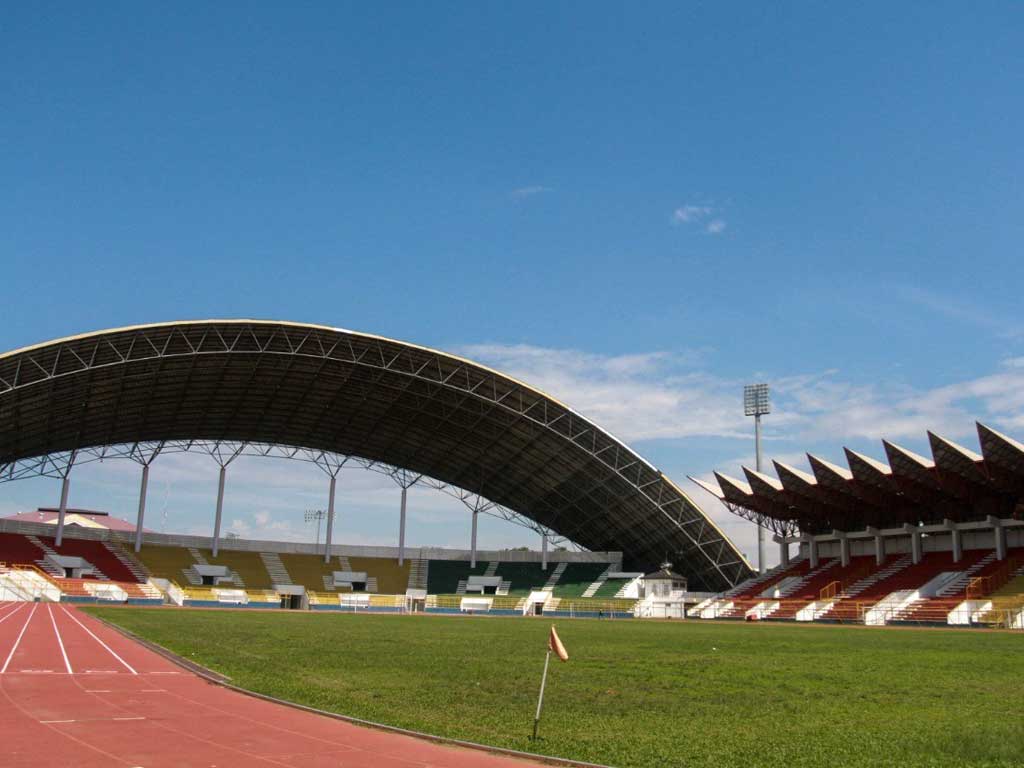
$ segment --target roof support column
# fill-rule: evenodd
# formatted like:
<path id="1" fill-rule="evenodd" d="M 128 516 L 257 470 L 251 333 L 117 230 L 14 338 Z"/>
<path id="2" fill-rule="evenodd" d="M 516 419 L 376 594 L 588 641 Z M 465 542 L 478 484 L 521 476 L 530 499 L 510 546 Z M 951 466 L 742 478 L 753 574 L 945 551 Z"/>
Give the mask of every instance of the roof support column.
<path id="1" fill-rule="evenodd" d="M 784 569 L 788 568 L 790 564 L 789 544 L 784 536 L 777 536 L 773 538 L 779 544 L 780 566 Z"/>
<path id="2" fill-rule="evenodd" d="M 909 533 L 911 546 L 912 563 L 916 565 L 920 563 L 922 555 L 921 548 L 921 535 L 918 526 L 914 526 L 908 523 L 904 524 L 904 530 Z"/>
<path id="3" fill-rule="evenodd" d="M 478 519 L 479 511 L 475 508 L 472 512 L 471 545 L 471 568 L 476 568 L 477 543 Z"/>
<path id="4" fill-rule="evenodd" d="M 958 563 L 962 558 L 962 537 L 961 532 L 956 524 L 950 520 L 946 519 L 943 524 L 951 531 L 951 542 L 952 558 L 954 563 Z"/>
<path id="5" fill-rule="evenodd" d="M 327 474 L 330 479 L 326 530 L 323 554 L 324 563 L 329 563 L 330 559 L 334 524 L 335 518 L 336 481 L 338 474 L 347 462 L 349 457 L 323 452 L 315 456 L 312 460 L 319 468 Z"/>
<path id="6" fill-rule="evenodd" d="M 143 537 L 143 527 L 148 485 L 149 473 L 149 464 L 144 464 L 142 468 L 142 475 L 139 496 L 138 510 L 134 546 L 134 552 L 138 553 L 141 549 Z"/>
<path id="7" fill-rule="evenodd" d="M 815 569 L 819 566 L 818 540 L 813 536 L 808 537 L 808 544 L 810 565 L 811 569 Z"/>
<path id="8" fill-rule="evenodd" d="M 548 537 L 546 533 L 542 531 L 541 536 L 541 546 L 542 560 L 541 562 L 542 570 L 546 571 L 548 566 Z"/>
<path id="9" fill-rule="evenodd" d="M 399 541 L 398 546 L 399 550 L 398 557 L 398 563 L 401 567 L 404 563 L 406 526 L 407 506 L 407 488 L 403 487 L 401 491 L 400 520 L 399 531 Z"/>
<path id="10" fill-rule="evenodd" d="M 845 532 L 837 531 L 833 531 L 833 535 L 838 539 L 840 548 L 840 559 L 842 568 L 850 565 L 850 547 L 849 540 Z"/>
<path id="11" fill-rule="evenodd" d="M 70 473 L 76 457 L 76 451 L 72 451 L 69 457 L 68 462 L 63 475 L 62 482 L 61 498 L 59 506 L 57 528 L 55 539 L 55 546 L 60 547 L 62 543 L 65 520 L 70 486 Z"/>
<path id="12" fill-rule="evenodd" d="M 885 544 L 884 539 L 877 528 L 872 527 L 868 527 L 866 531 L 874 536 L 875 553 L 876 565 L 881 566 L 886 557 Z"/>
<path id="13" fill-rule="evenodd" d="M 55 539 L 55 546 L 60 547 L 62 543 L 66 513 L 70 484 L 70 476 L 66 474 L 62 481 L 62 488 L 58 514 L 57 529 Z"/>
<path id="14" fill-rule="evenodd" d="M 1006 532 L 1001 520 L 993 516 L 988 516 L 987 521 L 993 528 L 996 556 L 997 560 L 1002 561 L 1006 559 L 1007 555 L 1007 545 Z"/>
<path id="15" fill-rule="evenodd" d="M 336 475 L 330 476 L 329 491 L 329 498 L 327 520 L 323 557 L 325 563 L 329 563 L 335 512 L 336 482 Z"/>
<path id="16" fill-rule="evenodd" d="M 219 482 L 212 543 L 211 551 L 214 558 L 218 556 L 219 545 L 223 506 L 226 477 L 226 466 L 222 465 L 219 471 Z"/>
<path id="17" fill-rule="evenodd" d="M 141 549 L 143 541 L 144 519 L 147 496 L 149 472 L 150 465 L 164 448 L 164 441 L 155 444 L 135 443 L 128 457 L 142 465 L 142 475 L 140 487 L 137 520 L 134 541 L 134 552 L 138 553 Z"/>

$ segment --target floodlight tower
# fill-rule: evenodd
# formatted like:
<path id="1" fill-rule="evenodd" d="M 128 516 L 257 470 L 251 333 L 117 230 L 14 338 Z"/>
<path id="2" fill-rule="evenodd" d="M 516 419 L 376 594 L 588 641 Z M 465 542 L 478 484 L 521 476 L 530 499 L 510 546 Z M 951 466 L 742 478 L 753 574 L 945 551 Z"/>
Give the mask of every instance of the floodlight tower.
<path id="1" fill-rule="evenodd" d="M 765 383 L 746 385 L 744 389 L 744 410 L 746 416 L 753 416 L 755 421 L 755 465 L 758 472 L 762 472 L 761 443 L 761 416 L 770 414 L 769 386 Z M 757 535 L 758 549 L 758 573 L 765 573 L 765 532 L 762 526 L 758 525 Z"/>
<path id="2" fill-rule="evenodd" d="M 327 511 L 320 509 L 311 509 L 304 512 L 305 523 L 309 523 L 316 519 L 317 525 L 316 545 L 319 546 L 319 541 L 321 522 L 327 515 Z"/>

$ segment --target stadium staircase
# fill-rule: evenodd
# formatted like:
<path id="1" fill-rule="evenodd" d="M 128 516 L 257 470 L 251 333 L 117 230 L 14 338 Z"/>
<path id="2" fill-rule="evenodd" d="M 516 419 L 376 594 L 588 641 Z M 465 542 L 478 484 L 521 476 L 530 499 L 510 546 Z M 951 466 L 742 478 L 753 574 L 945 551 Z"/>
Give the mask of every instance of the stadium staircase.
<path id="1" fill-rule="evenodd" d="M 757 604 L 758 599 L 750 603 L 750 599 L 786 578 L 802 574 L 807 571 L 808 561 L 803 556 L 792 559 L 788 567 L 778 566 L 765 572 L 750 578 L 732 588 L 700 602 L 688 611 L 688 615 L 708 619 L 723 617 L 726 612 L 732 610 L 737 601 L 748 601 L 748 605 Z"/>
<path id="2" fill-rule="evenodd" d="M 743 618 L 750 612 L 758 618 L 765 618 L 776 615 L 783 607 L 782 600 L 788 598 L 804 589 L 818 588 L 833 580 L 831 570 L 839 561 L 835 559 L 829 559 L 819 564 L 818 568 L 809 570 L 809 562 L 802 561 L 795 566 L 791 563 L 790 568 L 776 573 L 769 578 L 758 580 L 731 599 L 732 605 L 718 613 L 718 618 Z M 794 618 L 795 609 L 791 615 L 785 615 L 789 612 L 785 610 L 780 618 Z M 810 599 L 801 601 L 804 605 Z"/>
<path id="3" fill-rule="evenodd" d="M 260 552 L 259 555 L 270 578 L 273 585 L 287 585 L 294 584 L 278 553 Z"/>
<path id="4" fill-rule="evenodd" d="M 193 566 L 183 570 L 183 574 L 191 586 L 202 585 L 202 578 Z M 194 561 L 195 565 L 199 565 L 206 566 L 211 565 L 199 549 L 192 547 L 186 548 Z M 228 568 L 227 571 L 227 578 L 237 587 L 244 588 L 245 584 L 239 575 Z"/>
<path id="5" fill-rule="evenodd" d="M 407 584 L 407 589 L 426 590 L 427 588 L 429 573 L 429 560 L 425 559 L 414 559 L 410 561 L 409 578 Z"/>
<path id="6" fill-rule="evenodd" d="M 339 564 L 339 570 L 343 571 L 350 572 L 354 570 L 352 566 L 348 557 L 344 555 L 338 555 L 337 557 Z"/>
<path id="7" fill-rule="evenodd" d="M 542 588 L 543 590 L 552 591 L 558 583 L 568 566 L 568 562 L 560 562 L 553 570 L 547 581 Z"/>
<path id="8" fill-rule="evenodd" d="M 926 552 L 918 564 L 912 564 L 869 586 L 837 611 L 835 617 L 841 620 L 861 620 L 870 624 L 884 624 L 893 618 L 899 610 L 918 597 L 921 591 L 933 583 L 945 573 L 951 573 L 969 569 L 979 560 L 986 556 L 987 552 L 980 550 L 965 550 L 960 563 L 953 563 L 951 552 Z"/>
<path id="9" fill-rule="evenodd" d="M 608 579 L 609 575 L 612 571 L 612 565 L 609 565 L 601 575 L 582 593 L 581 597 L 589 598 L 593 597 Z"/>
<path id="10" fill-rule="evenodd" d="M 61 569 L 45 560 L 45 553 L 41 546 L 36 538 L 12 533 L 0 533 L 0 561 L 10 565 L 17 564 L 31 564 L 54 576 L 63 576 Z"/>
<path id="11" fill-rule="evenodd" d="M 1002 567 L 1003 563 L 996 559 L 996 552 L 990 552 L 937 590 L 933 597 L 919 596 L 904 605 L 895 612 L 891 621 L 895 622 L 926 623 L 935 623 L 946 624 L 949 614 L 966 599 L 968 586 L 976 577 L 983 578 Z"/>
<path id="12" fill-rule="evenodd" d="M 817 620 L 843 622 L 856 621 L 860 619 L 860 609 L 861 603 L 860 596 L 877 583 L 890 577 L 912 564 L 912 559 L 910 555 L 887 557 L 879 569 L 838 592 L 834 599 L 830 601 L 826 609 L 818 612 L 812 619 Z"/>
<path id="13" fill-rule="evenodd" d="M 53 562 L 47 559 L 50 556 L 57 556 L 58 553 L 36 536 L 26 534 L 25 539 L 43 553 L 43 558 L 32 561 L 35 565 L 48 574 L 55 577 L 60 578 L 65 576 L 64 571 Z"/>
<path id="14" fill-rule="evenodd" d="M 151 575 L 144 565 L 127 551 L 121 544 L 107 541 L 102 544 L 110 553 L 114 557 L 129 571 L 138 583 L 146 583 Z"/>

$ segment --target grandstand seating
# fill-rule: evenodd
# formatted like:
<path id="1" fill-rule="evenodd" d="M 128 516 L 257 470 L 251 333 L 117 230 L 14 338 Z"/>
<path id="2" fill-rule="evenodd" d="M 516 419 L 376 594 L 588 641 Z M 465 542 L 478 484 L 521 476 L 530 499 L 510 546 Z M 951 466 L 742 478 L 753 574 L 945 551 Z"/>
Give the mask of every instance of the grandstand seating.
<path id="1" fill-rule="evenodd" d="M 809 560 L 801 559 L 794 562 L 787 568 L 779 568 L 765 574 L 756 576 L 729 591 L 713 602 L 717 604 L 712 611 L 711 618 L 742 618 L 746 612 L 766 600 L 760 595 L 785 579 L 790 578 L 804 578 L 811 572 Z M 819 569 L 828 562 L 819 563 Z"/>
<path id="2" fill-rule="evenodd" d="M 61 555 L 83 558 L 101 571 L 105 578 L 120 582 L 138 583 L 137 576 L 100 541 L 82 539 L 64 538 L 60 547 L 56 547 L 54 539 L 40 536 L 37 540 Z"/>
<path id="3" fill-rule="evenodd" d="M 579 597 L 608 569 L 608 563 L 568 563 L 557 582 L 553 588 L 553 594 L 562 598 Z M 616 593 L 621 586 L 623 582 L 617 579 Z"/>
<path id="4" fill-rule="evenodd" d="M 304 586 L 308 592 L 317 592 L 325 590 L 325 579 L 331 580 L 333 572 L 341 569 L 336 558 L 332 558 L 329 563 L 324 563 L 322 555 L 297 554 L 293 553 L 281 553 L 279 557 L 293 584 Z"/>
<path id="5" fill-rule="evenodd" d="M 495 574 L 509 583 L 508 594 L 513 595 L 525 596 L 534 590 L 539 590 L 544 587 L 551 575 L 551 571 L 555 566 L 551 563 L 546 571 L 538 562 L 499 562 Z"/>
<path id="6" fill-rule="evenodd" d="M 792 591 L 782 597 L 779 608 L 770 614 L 771 618 L 778 619 L 794 618 L 800 609 L 821 598 L 823 591 L 830 587 L 834 588 L 837 592 L 867 575 L 875 566 L 874 557 L 851 557 L 847 566 L 843 566 L 835 559 L 830 567 L 823 567 L 819 562 L 819 568 L 808 573 L 806 578 Z"/>
<path id="7" fill-rule="evenodd" d="M 366 572 L 369 578 L 376 579 L 376 590 L 377 594 L 398 595 L 404 595 L 408 586 L 411 561 L 407 559 L 401 567 L 396 559 L 352 557 L 348 559 L 352 570 L 356 572 Z"/>
<path id="8" fill-rule="evenodd" d="M 630 583 L 631 579 L 622 579 L 617 578 L 605 580 L 591 596 L 595 598 L 607 599 L 614 598 L 623 587 Z"/>
<path id="9" fill-rule="evenodd" d="M 148 544 L 142 547 L 137 557 L 150 573 L 154 576 L 185 585 L 186 580 L 183 573 L 197 562 L 187 548 L 151 545 Z"/>
<path id="10" fill-rule="evenodd" d="M 837 600 L 830 609 L 821 616 L 821 619 L 843 621 L 858 621 L 866 609 L 878 603 L 892 593 L 903 590 L 917 590 L 945 571 L 965 571 L 991 552 L 982 550 L 964 550 L 960 563 L 953 563 L 951 551 L 924 553 L 920 562 L 916 565 L 910 564 L 893 572 L 885 578 L 876 581 L 857 594 L 850 597 Z"/>
<path id="11" fill-rule="evenodd" d="M 34 544 L 24 535 L 9 533 L 0 533 L 0 561 L 9 564 L 33 564 L 44 557 L 45 553 Z"/>
<path id="12" fill-rule="evenodd" d="M 429 560 L 427 592 L 431 594 L 456 594 L 460 581 L 467 579 L 471 575 L 483 575 L 489 564 L 480 560 L 473 569 L 468 561 L 440 560 Z"/>
<path id="13" fill-rule="evenodd" d="M 237 586 L 256 589 L 269 589 L 273 586 L 271 578 L 258 552 L 220 549 L 216 558 L 212 556 L 212 550 L 204 549 L 198 551 L 209 565 L 224 566 L 232 573 L 238 576 L 241 582 L 236 581 Z"/>

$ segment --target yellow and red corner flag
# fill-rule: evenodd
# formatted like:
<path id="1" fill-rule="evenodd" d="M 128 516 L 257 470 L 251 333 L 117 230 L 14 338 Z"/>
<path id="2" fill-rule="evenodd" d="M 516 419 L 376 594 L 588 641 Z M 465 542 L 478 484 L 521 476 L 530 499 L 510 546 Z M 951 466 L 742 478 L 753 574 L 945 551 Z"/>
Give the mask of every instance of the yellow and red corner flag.
<path id="1" fill-rule="evenodd" d="M 568 661 L 569 657 L 567 652 L 556 631 L 555 627 L 552 625 L 550 632 L 548 645 L 550 650 L 557 655 L 562 662 Z"/>

